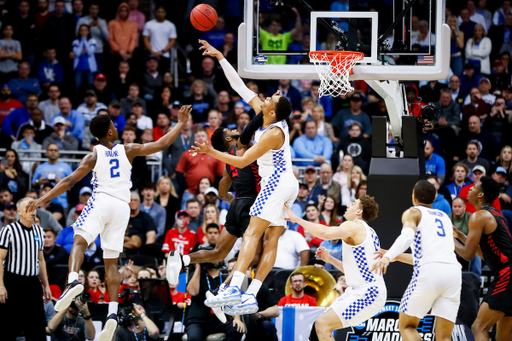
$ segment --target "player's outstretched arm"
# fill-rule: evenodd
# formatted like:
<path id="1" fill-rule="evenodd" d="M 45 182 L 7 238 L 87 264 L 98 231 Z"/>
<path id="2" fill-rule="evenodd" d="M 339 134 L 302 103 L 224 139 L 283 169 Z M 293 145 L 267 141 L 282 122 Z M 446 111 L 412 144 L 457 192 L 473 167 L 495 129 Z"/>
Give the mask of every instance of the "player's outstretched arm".
<path id="1" fill-rule="evenodd" d="M 198 40 L 202 45 L 199 50 L 203 50 L 203 55 L 207 55 L 216 58 L 219 62 L 232 88 L 253 108 L 257 115 L 261 110 L 262 101 L 259 98 L 254 92 L 247 87 L 231 64 L 227 61 L 222 53 L 213 47 L 205 40 Z"/>
<path id="2" fill-rule="evenodd" d="M 284 207 L 289 218 L 285 219 L 293 223 L 297 223 L 316 237 L 321 238 L 325 240 L 340 239 L 344 239 L 350 237 L 352 234 L 350 228 L 342 228 L 330 227 L 323 225 L 310 222 L 300 218 L 294 214 L 290 207 L 285 202 Z M 345 227 L 349 227 L 347 224 Z"/>
<path id="3" fill-rule="evenodd" d="M 88 154 L 83 158 L 78 167 L 74 172 L 65 178 L 58 182 L 56 186 L 46 194 L 37 200 L 32 201 L 28 205 L 27 210 L 31 210 L 42 205 L 56 197 L 66 192 L 72 188 L 75 184 L 86 176 L 89 172 L 93 170 L 96 163 L 97 156 L 96 153 L 96 148 L 93 152 Z"/>
<path id="4" fill-rule="evenodd" d="M 488 221 L 490 221 L 495 224 L 496 223 L 494 219 L 489 219 L 490 213 L 486 212 L 478 211 L 470 216 L 468 227 L 468 234 L 464 241 L 464 245 L 455 239 L 455 249 L 456 253 L 466 260 L 471 261 L 477 252 L 480 240 L 485 228 Z M 479 255 L 481 257 L 481 250 Z"/>
<path id="5" fill-rule="evenodd" d="M 145 156 L 162 151 L 168 148 L 175 140 L 180 133 L 183 126 L 188 122 L 192 108 L 192 106 L 189 105 L 181 107 L 178 116 L 178 122 L 170 131 L 157 141 L 149 143 L 143 144 L 135 144 L 135 143 L 126 145 L 126 153 L 129 159 L 132 160 L 137 156 Z"/>
<path id="6" fill-rule="evenodd" d="M 344 270 L 343 261 L 340 260 L 332 256 L 326 248 L 322 246 L 317 249 L 315 256 L 316 259 L 320 259 L 327 263 L 329 263 L 336 267 L 336 268 L 342 272 L 344 272 Z"/>

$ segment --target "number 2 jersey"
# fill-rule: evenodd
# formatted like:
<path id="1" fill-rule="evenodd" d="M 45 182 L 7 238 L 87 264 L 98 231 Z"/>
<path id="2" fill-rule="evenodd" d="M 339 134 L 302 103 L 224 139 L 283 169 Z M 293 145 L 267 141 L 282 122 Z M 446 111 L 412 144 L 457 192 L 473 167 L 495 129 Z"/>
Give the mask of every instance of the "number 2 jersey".
<path id="1" fill-rule="evenodd" d="M 132 186 L 131 177 L 131 172 L 132 166 L 126 155 L 125 146 L 121 144 L 116 144 L 110 149 L 100 144 L 94 147 L 97 157 L 91 182 L 93 186 L 93 193 L 103 193 L 111 196 L 128 203 L 130 202 L 130 190 Z"/>
<path id="2" fill-rule="evenodd" d="M 226 164 L 226 170 L 232 181 L 232 184 L 234 188 L 236 193 L 236 197 L 240 198 L 243 197 L 256 197 L 260 190 L 260 183 L 261 177 L 259 176 L 257 163 L 256 161 L 243 168 L 237 168 L 231 165 Z M 236 146 L 228 153 L 231 155 L 236 155 Z"/>

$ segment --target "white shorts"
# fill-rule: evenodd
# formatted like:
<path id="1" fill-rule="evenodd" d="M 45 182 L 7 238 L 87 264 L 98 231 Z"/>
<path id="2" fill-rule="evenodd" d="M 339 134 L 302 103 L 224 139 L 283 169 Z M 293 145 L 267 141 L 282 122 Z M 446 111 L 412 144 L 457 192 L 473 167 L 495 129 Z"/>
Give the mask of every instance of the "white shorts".
<path id="1" fill-rule="evenodd" d="M 291 207 L 297 198 L 299 187 L 298 182 L 293 173 L 283 173 L 279 174 L 273 174 L 262 179 L 260 183 L 261 189 L 250 211 L 250 215 L 257 217 L 270 222 L 270 226 L 286 226 L 285 218 L 287 217 L 284 205 L 286 202 Z"/>
<path id="2" fill-rule="evenodd" d="M 409 285 L 405 292 L 400 305 L 399 311 L 410 316 L 422 318 L 432 309 L 431 314 L 443 318 L 455 323 L 459 308 L 461 291 L 462 279 L 461 269 L 459 264 L 430 263 L 421 266 L 414 270 L 413 276 Z"/>
<path id="3" fill-rule="evenodd" d="M 95 241 L 98 235 L 100 235 L 101 241 L 101 246 L 103 250 L 122 252 L 123 250 L 124 238 L 130 216 L 130 209 L 128 203 L 104 193 L 95 193 L 88 201 L 87 205 L 83 210 L 76 222 L 72 225 L 76 234 L 81 236 L 87 241 L 89 245 Z"/>
<path id="4" fill-rule="evenodd" d="M 352 326 L 356 326 L 376 315 L 385 305 L 387 297 L 387 290 L 385 284 L 378 284 L 357 288 L 349 288 L 337 299 L 332 303 L 330 307 L 338 316 L 344 328 Z"/>

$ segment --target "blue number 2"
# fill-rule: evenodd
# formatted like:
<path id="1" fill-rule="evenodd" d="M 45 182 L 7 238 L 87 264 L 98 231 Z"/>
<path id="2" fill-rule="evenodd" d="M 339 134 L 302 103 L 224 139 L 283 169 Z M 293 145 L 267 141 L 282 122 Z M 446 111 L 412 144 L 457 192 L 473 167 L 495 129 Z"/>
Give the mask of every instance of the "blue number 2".
<path id="1" fill-rule="evenodd" d="M 111 159 L 110 161 L 110 165 L 113 165 L 110 170 L 111 178 L 115 178 L 120 176 L 119 170 L 118 172 L 116 172 L 114 171 L 119 169 L 119 163 L 118 159 Z"/>
<path id="2" fill-rule="evenodd" d="M 435 222 L 439 225 L 436 227 L 442 231 L 437 231 L 437 234 L 442 237 L 445 237 L 446 235 L 442 221 L 440 219 L 436 219 Z"/>

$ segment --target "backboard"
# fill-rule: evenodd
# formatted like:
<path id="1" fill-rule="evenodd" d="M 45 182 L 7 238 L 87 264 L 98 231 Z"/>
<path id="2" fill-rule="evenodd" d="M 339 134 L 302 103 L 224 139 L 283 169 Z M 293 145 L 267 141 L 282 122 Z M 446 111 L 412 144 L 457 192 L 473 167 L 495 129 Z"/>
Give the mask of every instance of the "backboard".
<path id="1" fill-rule="evenodd" d="M 444 23 L 444 9 L 442 0 L 393 0 L 392 5 L 385 5 L 386 1 L 378 8 L 371 8 L 366 1 L 346 0 L 325 1 L 299 0 L 272 1 L 258 0 L 245 0 L 244 22 L 240 25 L 238 35 L 238 72 L 242 77 L 256 79 L 318 79 L 318 73 L 308 59 L 309 51 L 336 49 L 336 43 L 345 50 L 364 52 L 364 59 L 356 64 L 349 80 L 427 80 L 444 79 L 449 76 L 450 42 L 450 28 Z M 290 7 L 296 7 L 300 12 L 303 26 L 309 25 L 309 31 L 303 27 L 304 33 L 302 43 L 295 43 L 283 51 L 277 51 L 263 43 L 275 15 L 279 14 L 284 27 L 293 28 L 296 18 Z M 347 11 L 330 11 L 333 2 L 352 10 Z M 417 35 L 420 30 L 420 37 L 427 36 L 419 41 Z M 282 62 L 276 63 L 277 58 Z M 280 6 L 275 3 L 285 4 Z M 420 46 L 414 44 L 419 42 Z"/>

